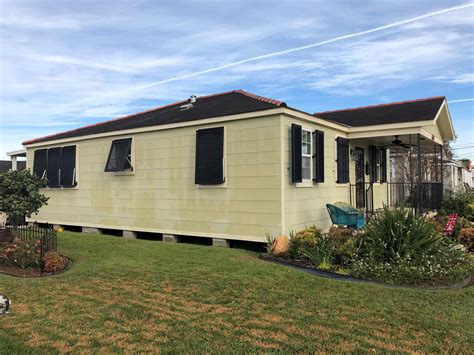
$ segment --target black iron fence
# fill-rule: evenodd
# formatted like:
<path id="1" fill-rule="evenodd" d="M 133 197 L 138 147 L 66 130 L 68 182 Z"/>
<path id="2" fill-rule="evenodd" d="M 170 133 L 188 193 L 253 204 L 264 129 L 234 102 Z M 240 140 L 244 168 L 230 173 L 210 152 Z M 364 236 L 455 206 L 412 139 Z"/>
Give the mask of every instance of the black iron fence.
<path id="1" fill-rule="evenodd" d="M 16 239 L 26 242 L 31 245 L 36 245 L 39 251 L 40 263 L 40 271 L 44 272 L 44 255 L 48 252 L 53 251 L 57 251 L 57 233 L 53 226 L 49 224 L 41 224 L 33 223 L 31 224 L 18 226 L 6 224 L 0 225 L 0 229 L 7 229 L 13 236 Z"/>
<path id="2" fill-rule="evenodd" d="M 370 214 L 374 212 L 374 192 L 373 183 L 367 182 L 360 182 L 362 183 L 350 184 L 349 186 L 350 204 L 357 208 L 365 209 L 366 213 Z"/>
<path id="3" fill-rule="evenodd" d="M 443 184 L 440 182 L 428 182 L 416 183 L 390 182 L 383 184 L 387 184 L 387 199 L 384 203 L 389 206 L 406 206 L 414 208 L 418 212 L 422 213 L 440 208 L 443 196 Z M 355 207 L 365 209 L 366 213 L 374 213 L 374 190 L 373 183 L 350 184 L 350 203 Z"/>

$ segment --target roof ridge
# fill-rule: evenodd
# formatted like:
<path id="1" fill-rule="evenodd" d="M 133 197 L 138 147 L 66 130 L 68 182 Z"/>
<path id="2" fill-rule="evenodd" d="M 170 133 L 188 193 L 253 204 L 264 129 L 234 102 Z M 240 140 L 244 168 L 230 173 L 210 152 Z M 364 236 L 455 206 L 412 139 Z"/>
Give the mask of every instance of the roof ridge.
<path id="1" fill-rule="evenodd" d="M 283 107 L 287 107 L 286 103 L 282 101 L 254 94 L 244 90 L 242 89 L 238 89 L 240 90 L 234 90 L 233 92 L 242 94 L 257 100 Z"/>
<path id="2" fill-rule="evenodd" d="M 445 96 L 433 96 L 435 97 L 422 98 L 410 100 L 399 101 L 395 102 L 385 103 L 373 105 L 364 106 L 348 108 L 344 109 L 333 110 L 318 112 L 313 113 L 313 116 L 316 116 L 320 114 L 332 113 L 345 111 L 358 110 L 363 109 L 380 107 L 398 105 L 423 101 L 428 101 L 438 99 L 445 99 Z"/>
<path id="3" fill-rule="evenodd" d="M 49 135 L 44 136 L 22 142 L 23 145 L 32 144 L 32 143 L 64 134 L 69 133 L 88 128 L 98 126 L 125 119 L 138 115 L 146 113 L 163 109 L 169 107 L 180 105 L 185 103 L 189 101 L 189 99 L 185 99 L 187 100 L 182 100 L 172 103 L 160 106 L 142 111 L 133 113 L 104 121 L 99 122 L 83 126 L 77 128 L 56 133 Z M 237 90 L 232 90 L 224 92 L 205 95 L 197 97 L 199 99 L 205 99 L 213 97 L 221 96 L 233 93 L 237 93 L 242 94 L 254 99 L 264 102 L 273 104 L 279 106 L 286 107 L 286 103 L 281 101 L 268 98 L 251 93 L 241 89 Z"/>

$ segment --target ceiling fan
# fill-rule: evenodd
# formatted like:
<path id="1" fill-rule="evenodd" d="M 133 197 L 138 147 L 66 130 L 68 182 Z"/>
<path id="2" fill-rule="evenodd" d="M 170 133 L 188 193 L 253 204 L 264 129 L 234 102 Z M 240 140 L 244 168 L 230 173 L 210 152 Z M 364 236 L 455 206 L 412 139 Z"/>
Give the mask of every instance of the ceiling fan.
<path id="1" fill-rule="evenodd" d="M 399 135 L 394 135 L 395 139 L 392 142 L 392 143 L 385 146 L 383 147 L 386 148 L 392 146 L 393 148 L 393 146 L 397 147 L 398 146 L 403 147 L 407 149 L 411 148 L 412 147 L 417 145 L 413 144 L 409 144 L 403 143 L 399 138 L 398 139 Z"/>

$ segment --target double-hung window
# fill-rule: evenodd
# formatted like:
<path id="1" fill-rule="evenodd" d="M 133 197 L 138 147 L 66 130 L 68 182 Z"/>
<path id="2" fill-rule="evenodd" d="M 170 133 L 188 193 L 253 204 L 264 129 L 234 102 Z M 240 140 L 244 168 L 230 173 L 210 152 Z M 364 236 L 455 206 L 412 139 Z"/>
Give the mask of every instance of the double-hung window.
<path id="1" fill-rule="evenodd" d="M 312 151 L 312 131 L 303 130 L 302 133 L 302 180 L 312 180 Z"/>
<path id="2" fill-rule="evenodd" d="M 303 130 L 301 126 L 297 124 L 291 124 L 291 181 L 294 183 L 298 183 L 310 181 L 317 183 L 324 182 L 324 132 L 319 130 L 313 131 Z"/>

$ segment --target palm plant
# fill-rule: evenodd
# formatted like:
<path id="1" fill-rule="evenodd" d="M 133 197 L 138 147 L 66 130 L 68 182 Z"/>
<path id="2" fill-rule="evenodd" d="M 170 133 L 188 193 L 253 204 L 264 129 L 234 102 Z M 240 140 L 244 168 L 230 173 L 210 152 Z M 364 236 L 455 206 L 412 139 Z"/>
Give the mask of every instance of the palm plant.
<path id="1" fill-rule="evenodd" d="M 365 235 L 360 246 L 363 251 L 380 261 L 388 261 L 408 255 L 413 254 L 423 254 L 428 252 L 439 243 L 441 238 L 436 230 L 434 225 L 423 218 L 417 217 L 411 209 L 406 209 L 402 207 L 396 207 L 392 209 L 384 207 L 383 212 L 369 220 L 365 228 Z"/>

